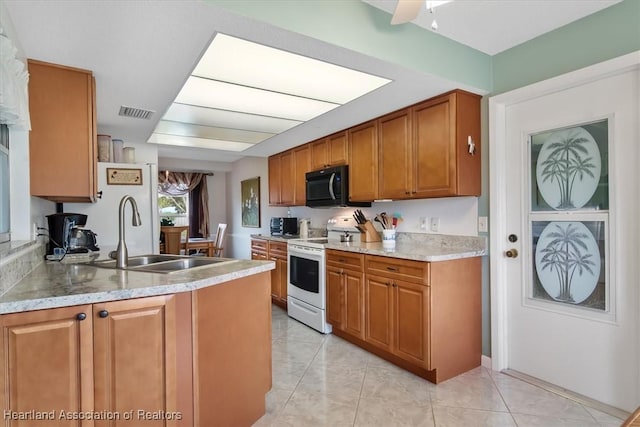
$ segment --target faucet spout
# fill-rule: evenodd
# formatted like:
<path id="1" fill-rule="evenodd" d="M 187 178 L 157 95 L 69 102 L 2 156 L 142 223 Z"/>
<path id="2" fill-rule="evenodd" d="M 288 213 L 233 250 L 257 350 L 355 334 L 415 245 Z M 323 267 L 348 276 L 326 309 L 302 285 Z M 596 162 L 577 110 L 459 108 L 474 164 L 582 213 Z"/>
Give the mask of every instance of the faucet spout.
<path id="1" fill-rule="evenodd" d="M 124 212 L 127 201 L 132 205 L 132 226 L 141 226 L 141 220 L 136 201 L 133 197 L 134 196 L 126 195 L 121 199 L 119 206 L 119 240 L 116 252 L 116 268 L 126 268 L 128 265 L 128 253 L 125 241 L 125 216 Z"/>

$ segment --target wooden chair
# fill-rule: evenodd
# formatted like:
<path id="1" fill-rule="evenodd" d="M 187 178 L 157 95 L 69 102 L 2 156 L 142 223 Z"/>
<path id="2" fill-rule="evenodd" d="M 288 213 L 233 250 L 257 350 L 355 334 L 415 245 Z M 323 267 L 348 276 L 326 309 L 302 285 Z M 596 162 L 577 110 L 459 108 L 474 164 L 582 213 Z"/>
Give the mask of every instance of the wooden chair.
<path id="1" fill-rule="evenodd" d="M 201 255 L 201 251 L 206 251 L 205 255 L 209 257 L 220 257 L 223 252 L 223 243 L 227 224 L 219 224 L 216 235 L 214 240 L 203 238 L 189 238 L 181 243 L 186 255 L 191 255 L 192 250 L 197 255 Z"/>
<path id="2" fill-rule="evenodd" d="M 218 226 L 214 243 L 214 249 L 213 247 L 214 252 L 213 256 L 217 257 L 221 257 L 223 255 L 224 247 L 224 241 L 227 224 L 219 223 Z"/>

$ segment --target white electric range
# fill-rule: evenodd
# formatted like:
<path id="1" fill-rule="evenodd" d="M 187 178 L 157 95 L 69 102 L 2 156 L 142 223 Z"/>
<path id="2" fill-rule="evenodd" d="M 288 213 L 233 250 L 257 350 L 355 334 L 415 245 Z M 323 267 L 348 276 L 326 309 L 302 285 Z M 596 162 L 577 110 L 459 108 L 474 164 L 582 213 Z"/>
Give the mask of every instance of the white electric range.
<path id="1" fill-rule="evenodd" d="M 288 315 L 323 333 L 332 333 L 332 327 L 326 321 L 326 262 L 325 247 L 329 241 L 341 241 L 341 237 L 346 233 L 353 234 L 355 239 L 359 239 L 359 233 L 354 218 L 350 216 L 341 216 L 329 219 L 327 223 L 327 237 L 300 239 L 292 239 L 288 241 L 288 285 L 287 289 L 288 295 L 287 303 Z"/>

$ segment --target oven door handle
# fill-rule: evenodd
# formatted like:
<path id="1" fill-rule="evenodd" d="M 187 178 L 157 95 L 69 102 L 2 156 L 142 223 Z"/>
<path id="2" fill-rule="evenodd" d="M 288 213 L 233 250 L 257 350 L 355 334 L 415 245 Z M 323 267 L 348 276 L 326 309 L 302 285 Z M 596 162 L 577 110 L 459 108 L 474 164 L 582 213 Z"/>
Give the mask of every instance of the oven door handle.
<path id="1" fill-rule="evenodd" d="M 332 172 L 329 182 L 329 192 L 332 200 L 336 200 L 335 194 L 333 189 L 334 181 L 336 175 L 335 171 L 333 174 Z"/>

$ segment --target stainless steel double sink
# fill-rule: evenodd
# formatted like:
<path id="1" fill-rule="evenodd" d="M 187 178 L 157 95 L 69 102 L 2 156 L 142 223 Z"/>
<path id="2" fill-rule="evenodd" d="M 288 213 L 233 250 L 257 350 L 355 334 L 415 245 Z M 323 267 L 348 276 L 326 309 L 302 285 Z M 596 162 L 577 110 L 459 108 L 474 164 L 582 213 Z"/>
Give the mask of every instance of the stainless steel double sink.
<path id="1" fill-rule="evenodd" d="M 154 254 L 134 256 L 128 258 L 128 266 L 123 270 L 160 273 L 169 273 L 180 272 L 197 268 L 224 264 L 239 261 L 235 259 L 185 256 L 177 255 Z M 116 269 L 116 260 L 109 260 L 92 261 L 91 265 L 102 268 Z"/>

